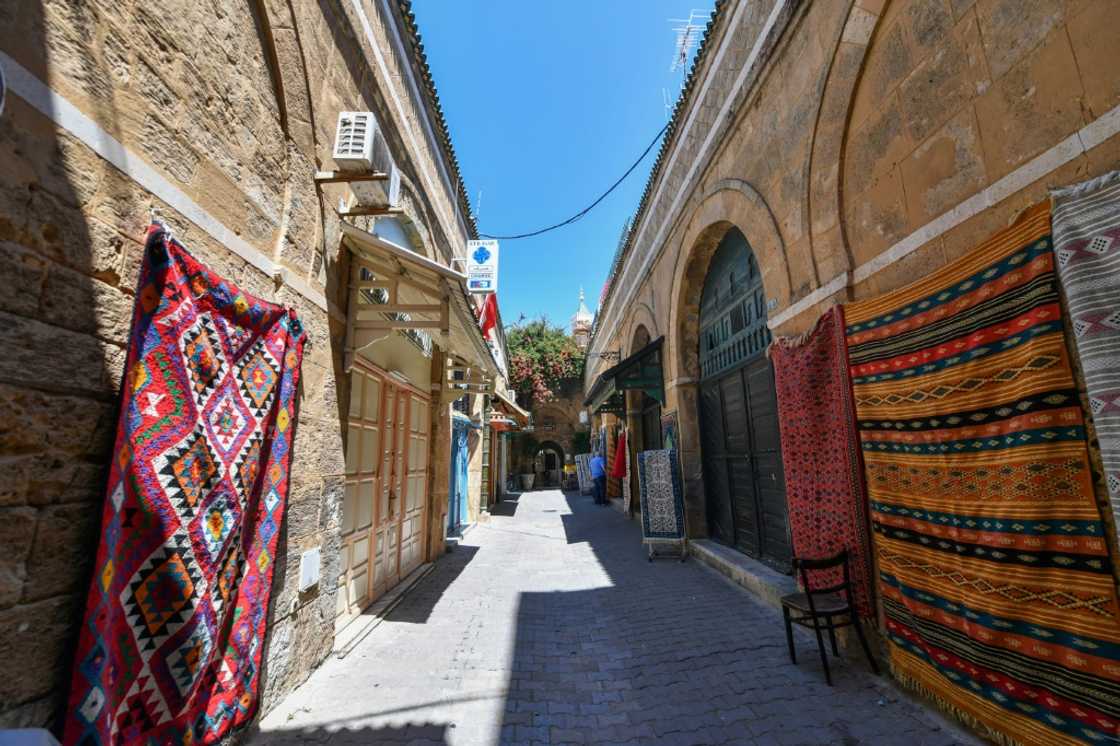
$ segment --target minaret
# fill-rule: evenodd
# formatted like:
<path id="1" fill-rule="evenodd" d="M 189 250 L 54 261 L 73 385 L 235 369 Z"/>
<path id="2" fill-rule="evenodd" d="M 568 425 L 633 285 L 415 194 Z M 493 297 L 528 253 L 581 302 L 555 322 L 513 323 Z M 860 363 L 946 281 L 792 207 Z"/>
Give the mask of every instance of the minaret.
<path id="1" fill-rule="evenodd" d="M 585 303 L 585 298 L 583 289 L 581 285 L 579 296 L 579 305 L 577 311 L 571 320 L 571 333 L 581 350 L 586 350 L 590 341 L 590 336 L 594 318 Z"/>

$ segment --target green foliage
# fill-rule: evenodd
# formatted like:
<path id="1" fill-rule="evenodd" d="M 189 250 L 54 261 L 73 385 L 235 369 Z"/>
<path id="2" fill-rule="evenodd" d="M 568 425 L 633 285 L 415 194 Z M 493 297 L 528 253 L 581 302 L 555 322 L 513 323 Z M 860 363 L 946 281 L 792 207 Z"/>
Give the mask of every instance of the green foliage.
<path id="1" fill-rule="evenodd" d="M 572 446 L 575 454 L 589 453 L 591 449 L 590 442 L 590 433 L 587 431 L 576 431 L 572 437 Z"/>
<path id="2" fill-rule="evenodd" d="M 547 402 L 557 398 L 558 393 L 578 384 L 583 369 L 584 353 L 562 327 L 552 325 L 544 316 L 521 325 L 509 327 L 506 331 L 509 360 L 510 383 L 522 404 L 530 407 L 535 403 Z"/>

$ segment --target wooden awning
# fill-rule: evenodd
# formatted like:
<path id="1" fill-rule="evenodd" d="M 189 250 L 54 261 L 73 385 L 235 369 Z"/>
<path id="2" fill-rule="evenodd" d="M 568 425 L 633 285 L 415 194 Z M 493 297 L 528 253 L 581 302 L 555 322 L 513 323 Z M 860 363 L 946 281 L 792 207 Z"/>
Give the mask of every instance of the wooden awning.
<path id="1" fill-rule="evenodd" d="M 493 404 L 495 409 L 511 420 L 516 426 L 521 427 L 528 425 L 530 417 L 529 413 L 518 405 L 515 401 L 507 397 L 500 391 L 495 390 L 494 395 Z"/>
<path id="2" fill-rule="evenodd" d="M 469 382 L 492 381 L 499 375 L 498 366 L 480 330 L 465 288 L 466 275 L 437 261 L 344 222 L 342 226 L 342 241 L 353 254 L 349 300 L 346 350 L 348 355 L 395 330 L 423 330 L 432 336 L 453 362 L 457 370 L 467 370 Z"/>
<path id="3" fill-rule="evenodd" d="M 664 405 L 665 401 L 661 355 L 664 337 L 660 337 L 602 373 L 596 380 L 590 389 L 583 406 L 591 407 L 594 414 L 609 413 L 620 415 L 625 414 L 625 399 L 624 392 L 630 390 L 641 390 Z"/>

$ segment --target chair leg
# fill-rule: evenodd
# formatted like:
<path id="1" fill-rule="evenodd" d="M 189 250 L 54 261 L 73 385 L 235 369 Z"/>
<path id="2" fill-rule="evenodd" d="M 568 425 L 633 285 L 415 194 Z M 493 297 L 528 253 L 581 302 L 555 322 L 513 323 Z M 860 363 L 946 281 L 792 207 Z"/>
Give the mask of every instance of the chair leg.
<path id="1" fill-rule="evenodd" d="M 839 657 L 835 632 L 835 628 L 833 624 L 833 619 L 830 617 L 828 621 L 829 624 L 828 629 L 831 647 L 833 655 Z"/>
<path id="2" fill-rule="evenodd" d="M 827 685 L 832 686 L 830 671 L 820 626 L 817 618 L 813 616 L 813 625 L 817 640 L 818 647 L 824 671 Z"/>
<path id="3" fill-rule="evenodd" d="M 791 619 L 788 607 L 783 606 L 783 615 L 788 649 L 791 661 L 796 666 L 796 660 Z"/>
<path id="4" fill-rule="evenodd" d="M 874 658 L 871 652 L 867 641 L 862 630 L 862 625 L 857 616 L 853 614 L 852 620 L 857 636 L 870 665 L 873 671 L 876 675 L 880 675 L 880 671 Z"/>

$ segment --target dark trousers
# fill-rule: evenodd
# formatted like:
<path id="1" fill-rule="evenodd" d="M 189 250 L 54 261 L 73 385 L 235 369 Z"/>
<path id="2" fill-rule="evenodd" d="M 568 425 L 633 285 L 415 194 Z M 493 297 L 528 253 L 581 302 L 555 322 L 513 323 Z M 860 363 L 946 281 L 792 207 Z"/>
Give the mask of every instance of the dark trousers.
<path id="1" fill-rule="evenodd" d="M 607 500 L 606 491 L 606 477 L 604 476 L 594 478 L 594 499 L 596 504 L 606 504 Z"/>

